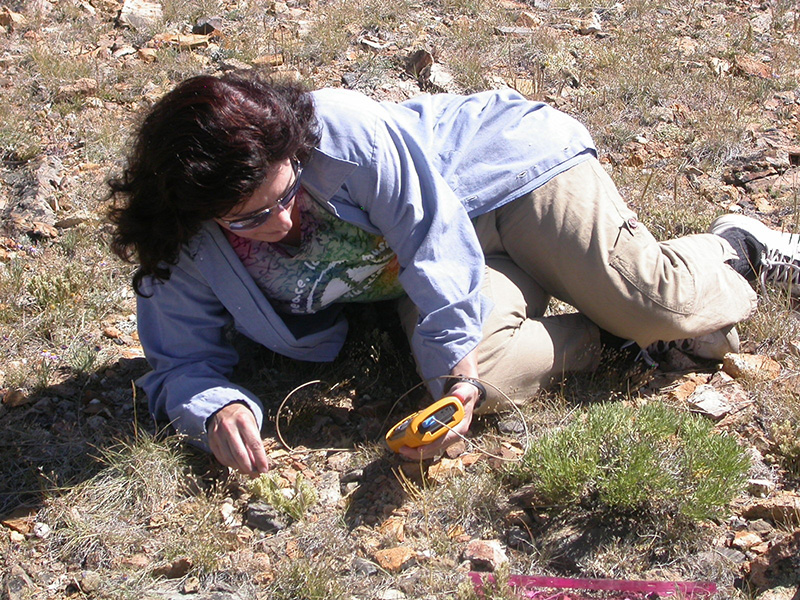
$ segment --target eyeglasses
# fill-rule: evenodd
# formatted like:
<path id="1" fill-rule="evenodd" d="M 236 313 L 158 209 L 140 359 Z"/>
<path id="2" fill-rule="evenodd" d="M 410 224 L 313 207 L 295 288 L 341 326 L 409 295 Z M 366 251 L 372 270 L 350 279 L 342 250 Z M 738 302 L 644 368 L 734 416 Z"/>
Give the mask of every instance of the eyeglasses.
<path id="1" fill-rule="evenodd" d="M 260 226 L 266 222 L 274 211 L 280 207 L 282 209 L 286 207 L 296 195 L 299 189 L 303 167 L 296 159 L 292 159 L 291 164 L 294 175 L 294 180 L 292 184 L 286 191 L 273 205 L 250 214 L 246 216 L 233 219 L 220 219 L 230 231 L 244 231 L 254 229 Z"/>

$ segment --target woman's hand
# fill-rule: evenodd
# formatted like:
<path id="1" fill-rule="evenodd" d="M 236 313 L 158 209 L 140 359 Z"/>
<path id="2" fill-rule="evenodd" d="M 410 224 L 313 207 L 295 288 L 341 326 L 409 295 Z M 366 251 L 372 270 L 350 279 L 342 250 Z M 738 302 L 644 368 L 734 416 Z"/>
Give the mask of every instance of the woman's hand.
<path id="1" fill-rule="evenodd" d="M 448 390 L 447 394 L 456 396 L 461 400 L 464 407 L 465 415 L 463 419 L 445 435 L 431 443 L 415 448 L 404 446 L 397 451 L 404 457 L 410 460 L 422 460 L 434 457 L 466 435 L 471 424 L 474 409 L 480 397 L 480 392 L 478 388 L 465 380 L 454 385 Z M 478 378 L 477 363 L 474 350 L 465 357 L 451 370 L 450 374 L 455 377 L 463 377 Z"/>
<path id="2" fill-rule="evenodd" d="M 235 402 L 222 408 L 209 419 L 207 428 L 209 446 L 214 455 L 220 463 L 239 471 L 244 474 L 254 477 L 269 470 L 269 465 L 255 417 L 252 412 L 246 405 L 239 402 Z"/>

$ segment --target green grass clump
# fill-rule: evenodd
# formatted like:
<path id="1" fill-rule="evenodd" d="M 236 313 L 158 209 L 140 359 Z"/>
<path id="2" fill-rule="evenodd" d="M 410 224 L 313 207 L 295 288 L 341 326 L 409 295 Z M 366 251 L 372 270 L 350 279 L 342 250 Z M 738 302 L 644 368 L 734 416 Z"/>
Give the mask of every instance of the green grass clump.
<path id="1" fill-rule="evenodd" d="M 302 520 L 308 508 L 317 503 L 317 494 L 313 486 L 305 481 L 301 474 L 297 476 L 293 489 L 283 488 L 279 482 L 279 476 L 274 473 L 265 473 L 250 482 L 249 489 L 251 493 L 276 509 L 296 520 Z"/>
<path id="2" fill-rule="evenodd" d="M 742 488 L 750 461 L 733 438 L 714 432 L 711 422 L 697 416 L 680 412 L 659 403 L 652 403 L 636 409 L 617 402 L 593 406 L 568 426 L 540 437 L 511 473 L 519 482 L 532 482 L 540 506 L 560 506 L 579 503 L 592 508 L 607 509 L 619 514 L 696 519 L 704 519 L 716 515 Z"/>

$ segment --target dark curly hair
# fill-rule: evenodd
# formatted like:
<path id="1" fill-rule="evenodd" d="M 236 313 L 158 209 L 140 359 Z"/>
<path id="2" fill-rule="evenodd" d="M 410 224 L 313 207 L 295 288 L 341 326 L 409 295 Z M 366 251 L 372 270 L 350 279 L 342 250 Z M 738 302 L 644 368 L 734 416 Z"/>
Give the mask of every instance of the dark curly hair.
<path id="1" fill-rule="evenodd" d="M 160 280 L 169 280 L 171 265 L 177 264 L 180 248 L 199 232 L 203 222 L 224 215 L 254 192 L 263 182 L 271 165 L 291 157 L 305 163 L 319 140 L 312 100 L 306 89 L 297 84 L 272 82 L 256 72 L 234 72 L 221 77 L 197 76 L 180 83 L 153 106 L 136 133 L 134 146 L 121 176 L 109 179 L 111 206 L 107 216 L 116 227 L 110 247 L 120 258 L 140 265 L 133 277 L 133 287 L 140 295 L 142 279 L 151 275 Z"/>

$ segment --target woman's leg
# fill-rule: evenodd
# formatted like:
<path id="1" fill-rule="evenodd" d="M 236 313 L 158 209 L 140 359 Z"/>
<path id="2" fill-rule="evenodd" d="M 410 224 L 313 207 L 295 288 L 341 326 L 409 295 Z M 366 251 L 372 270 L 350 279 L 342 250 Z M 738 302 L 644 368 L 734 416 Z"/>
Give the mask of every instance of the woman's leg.
<path id="1" fill-rule="evenodd" d="M 496 386 L 516 402 L 526 401 L 538 390 L 567 373 L 591 370 L 596 366 L 600 355 L 599 329 L 582 315 L 576 313 L 541 317 L 548 305 L 549 295 L 506 256 L 496 254 L 485 257 L 487 265 L 483 285 L 483 293 L 493 301 L 494 307 L 483 327 L 483 339 L 477 349 L 480 378 L 492 384 L 487 387 L 487 399 L 476 412 L 480 414 L 494 412 L 505 405 L 504 397 L 491 386 Z M 408 298 L 403 298 L 398 309 L 403 326 L 409 338 L 417 321 L 417 310 Z M 492 221 L 489 214 L 485 220 Z"/>
<path id="2" fill-rule="evenodd" d="M 510 258 L 548 292 L 574 306 L 594 324 L 620 337 L 634 340 L 643 348 L 656 341 L 698 337 L 729 327 L 749 316 L 756 307 L 756 295 L 746 280 L 725 262 L 737 256 L 728 242 L 713 234 L 700 234 L 659 243 L 623 202 L 610 178 L 595 159 L 591 159 L 559 175 L 537 190 L 495 211 L 500 243 Z"/>

